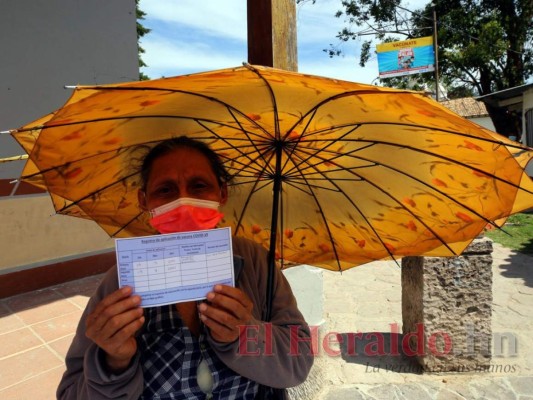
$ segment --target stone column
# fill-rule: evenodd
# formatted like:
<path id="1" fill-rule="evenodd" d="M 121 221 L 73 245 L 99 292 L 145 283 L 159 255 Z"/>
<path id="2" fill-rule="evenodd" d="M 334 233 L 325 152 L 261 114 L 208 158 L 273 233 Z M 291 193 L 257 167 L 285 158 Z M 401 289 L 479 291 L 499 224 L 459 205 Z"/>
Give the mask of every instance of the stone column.
<path id="1" fill-rule="evenodd" d="M 402 259 L 402 269 L 401 273 L 402 287 L 403 348 L 404 354 L 416 357 L 425 372 L 466 371 L 484 371 L 490 366 L 492 339 L 491 317 L 492 313 L 492 241 L 486 238 L 476 240 L 458 257 L 406 257 Z"/>

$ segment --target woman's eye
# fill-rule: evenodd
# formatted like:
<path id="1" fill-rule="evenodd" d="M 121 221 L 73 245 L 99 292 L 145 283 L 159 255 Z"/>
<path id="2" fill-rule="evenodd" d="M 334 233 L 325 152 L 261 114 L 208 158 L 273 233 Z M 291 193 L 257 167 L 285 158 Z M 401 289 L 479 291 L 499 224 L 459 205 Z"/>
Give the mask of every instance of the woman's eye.
<path id="1" fill-rule="evenodd" d="M 155 192 L 156 195 L 166 195 L 171 194 L 174 192 L 173 188 L 167 186 L 163 186 L 156 189 Z"/>
<path id="2" fill-rule="evenodd" d="M 198 190 L 202 190 L 208 187 L 208 186 L 205 182 L 197 181 L 199 182 L 194 182 L 192 185 L 192 189 L 198 191 Z"/>

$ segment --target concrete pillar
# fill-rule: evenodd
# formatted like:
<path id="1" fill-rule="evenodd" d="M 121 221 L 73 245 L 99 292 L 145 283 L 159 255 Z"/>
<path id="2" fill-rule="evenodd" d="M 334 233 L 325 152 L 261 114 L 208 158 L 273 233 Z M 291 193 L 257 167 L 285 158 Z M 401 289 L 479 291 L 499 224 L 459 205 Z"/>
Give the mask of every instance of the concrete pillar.
<path id="1" fill-rule="evenodd" d="M 324 311 L 323 270 L 318 268 L 306 265 L 300 265 L 282 271 L 290 284 L 298 304 L 298 308 L 302 313 L 307 323 L 311 326 L 318 326 L 319 332 L 323 332 L 325 324 Z M 327 366 L 327 359 L 323 356 L 319 356 L 315 358 L 314 364 L 306 381 L 300 385 L 288 390 L 288 398 L 291 400 L 300 400 L 316 398 L 317 395 L 326 383 L 325 378 Z"/>
<path id="2" fill-rule="evenodd" d="M 490 365 L 492 341 L 491 317 L 492 313 L 492 241 L 486 238 L 476 240 L 458 257 L 406 257 L 402 259 L 401 279 L 402 283 L 402 306 L 404 354 L 415 357 L 426 372 L 464 371 L 481 371 Z"/>

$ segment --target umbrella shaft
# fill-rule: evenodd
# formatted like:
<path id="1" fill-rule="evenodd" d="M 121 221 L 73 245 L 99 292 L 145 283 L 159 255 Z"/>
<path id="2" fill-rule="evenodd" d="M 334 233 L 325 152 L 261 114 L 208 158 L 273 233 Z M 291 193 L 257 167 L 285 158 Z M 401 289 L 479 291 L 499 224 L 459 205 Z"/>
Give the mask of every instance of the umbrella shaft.
<path id="1" fill-rule="evenodd" d="M 270 322 L 272 310 L 273 288 L 273 282 L 275 271 L 276 252 L 277 234 L 278 219 L 282 180 L 281 173 L 281 162 L 282 148 L 279 144 L 276 149 L 276 163 L 274 179 L 272 212 L 271 223 L 270 246 L 268 256 L 267 296 L 266 302 L 267 306 L 265 320 Z"/>

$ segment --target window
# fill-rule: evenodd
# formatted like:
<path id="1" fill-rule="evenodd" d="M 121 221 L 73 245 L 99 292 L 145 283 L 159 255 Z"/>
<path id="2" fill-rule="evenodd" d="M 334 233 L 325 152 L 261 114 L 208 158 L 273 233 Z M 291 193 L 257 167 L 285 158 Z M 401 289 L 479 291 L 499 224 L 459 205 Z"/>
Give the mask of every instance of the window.
<path id="1" fill-rule="evenodd" d="M 528 146 L 533 147 L 533 109 L 530 109 L 525 112 L 525 144 Z"/>

